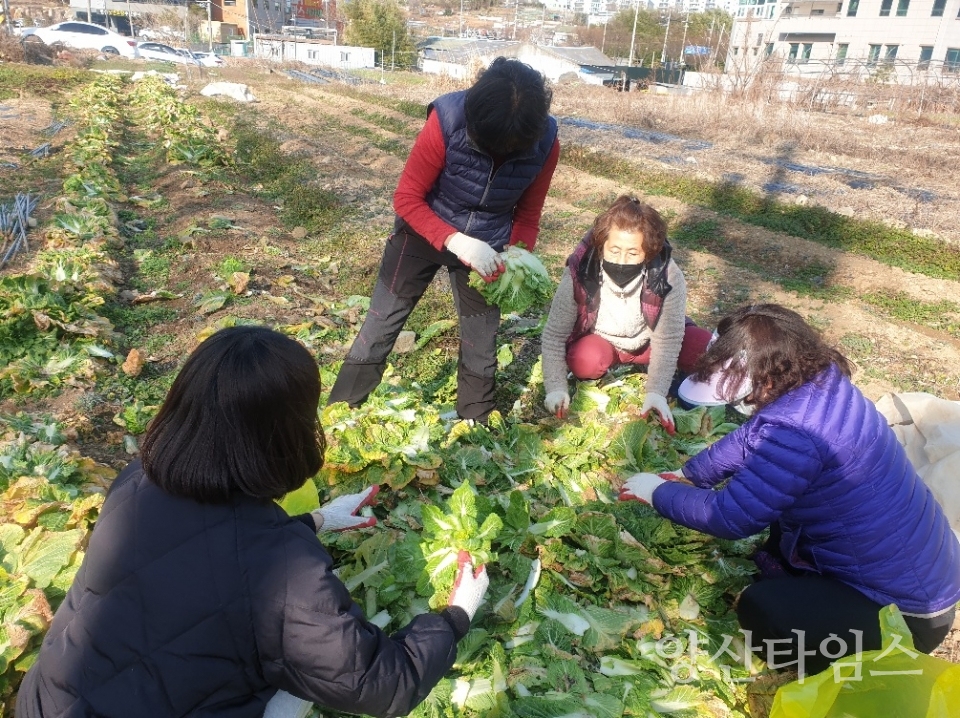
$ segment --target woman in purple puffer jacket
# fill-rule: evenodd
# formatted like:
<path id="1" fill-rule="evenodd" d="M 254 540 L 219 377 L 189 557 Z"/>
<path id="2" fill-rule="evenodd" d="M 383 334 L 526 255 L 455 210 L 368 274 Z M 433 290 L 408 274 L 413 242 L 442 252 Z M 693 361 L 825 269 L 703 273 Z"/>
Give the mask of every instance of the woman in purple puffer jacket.
<path id="1" fill-rule="evenodd" d="M 881 648 L 878 613 L 881 607 L 896 603 L 913 633 L 916 649 L 929 653 L 948 635 L 960 595 L 960 545 L 939 505 L 919 477 L 882 416 L 851 382 L 849 362 L 796 313 L 778 305 L 768 304 L 742 308 L 720 322 L 715 340 L 698 364 L 698 371 L 680 388 L 680 395 L 698 404 L 741 404 L 754 413 L 744 425 L 690 460 L 678 474 L 694 485 L 638 473 L 625 482 L 620 498 L 645 500 L 670 520 L 721 538 L 735 539 L 755 535 L 770 526 L 770 539 L 756 557 L 762 576 L 739 597 L 738 617 L 753 650 L 763 650 L 771 667 L 791 667 L 803 672 L 818 672 L 842 655 Z"/>

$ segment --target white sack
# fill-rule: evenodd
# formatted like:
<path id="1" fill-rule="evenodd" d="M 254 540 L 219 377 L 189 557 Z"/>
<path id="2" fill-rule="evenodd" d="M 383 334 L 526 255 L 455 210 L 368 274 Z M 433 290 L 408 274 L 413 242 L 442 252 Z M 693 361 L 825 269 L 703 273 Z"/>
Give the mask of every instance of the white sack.
<path id="1" fill-rule="evenodd" d="M 200 91 L 200 95 L 209 96 L 221 95 L 230 97 L 240 102 L 255 102 L 257 101 L 247 85 L 238 83 L 222 82 L 214 82 L 209 84 Z"/>
<path id="2" fill-rule="evenodd" d="M 943 509 L 955 533 L 960 537 L 960 402 L 944 400 L 929 394 L 919 393 L 886 394 L 877 401 L 877 408 L 890 425 L 919 475 L 929 487 Z"/>

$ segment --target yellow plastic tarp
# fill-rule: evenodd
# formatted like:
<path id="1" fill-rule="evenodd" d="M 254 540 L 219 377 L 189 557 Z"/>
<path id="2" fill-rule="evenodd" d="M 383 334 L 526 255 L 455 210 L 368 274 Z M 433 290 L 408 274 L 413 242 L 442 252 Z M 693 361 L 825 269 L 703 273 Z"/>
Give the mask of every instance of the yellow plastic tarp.
<path id="1" fill-rule="evenodd" d="M 890 605 L 880 610 L 882 649 L 848 656 L 834 662 L 830 668 L 803 681 L 795 681 L 780 688 L 775 698 L 770 718 L 957 718 L 960 714 L 960 665 L 920 653 L 914 647 L 910 631 L 896 606 Z"/>

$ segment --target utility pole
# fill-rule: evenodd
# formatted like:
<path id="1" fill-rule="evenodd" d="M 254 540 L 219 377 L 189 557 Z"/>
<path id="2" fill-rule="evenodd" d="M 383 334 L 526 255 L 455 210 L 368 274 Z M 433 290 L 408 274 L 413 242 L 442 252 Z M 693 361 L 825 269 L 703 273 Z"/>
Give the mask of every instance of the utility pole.
<path id="1" fill-rule="evenodd" d="M 605 43 L 605 38 L 607 29 L 609 22 L 609 18 L 607 18 L 607 22 L 604 23 L 604 27 L 603 31 L 601 49 L 601 53 L 605 52 L 604 51 Z"/>
<path id="2" fill-rule="evenodd" d="M 666 55 L 667 43 L 672 15 L 669 12 L 668 15 L 666 29 L 663 47 L 661 55 L 661 64 L 664 64 L 666 61 Z"/>
<path id="3" fill-rule="evenodd" d="M 0 5 L 0 9 L 2 9 L 2 13 L 4 20 L 4 29 L 7 35 L 12 35 L 13 31 L 13 21 L 10 12 L 9 4 L 8 0 L 2 0 L 2 5 Z"/>
<path id="4" fill-rule="evenodd" d="M 208 34 L 208 50 L 211 54 L 213 52 L 212 23 L 212 0 L 207 0 L 207 18 L 208 24 L 207 28 Z"/>
<path id="5" fill-rule="evenodd" d="M 714 53 L 714 64 L 719 56 L 719 49 L 722 42 L 722 38 L 724 33 L 725 27 L 721 24 L 720 32 L 718 36 L 717 44 Z"/>
<path id="6" fill-rule="evenodd" d="M 635 4 L 635 13 L 628 60 L 628 66 L 632 66 L 635 43 L 636 32 L 638 20 L 639 4 L 639 0 L 634 0 Z"/>
<path id="7" fill-rule="evenodd" d="M 460 4 L 459 27 L 459 37 L 463 38 L 463 29 L 464 25 L 463 16 L 464 5 L 463 4 L 463 0 L 460 0 Z"/>
<path id="8" fill-rule="evenodd" d="M 92 12 L 92 0 L 87 0 L 87 22 L 93 23 Z"/>
<path id="9" fill-rule="evenodd" d="M 392 51 L 391 70 L 395 72 L 395 54 L 396 36 L 396 32 L 397 31 L 393 30 Z"/>
<path id="10" fill-rule="evenodd" d="M 519 6 L 520 3 L 519 0 L 515 0 L 515 14 L 513 26 L 512 40 L 516 40 L 518 22 Z"/>
<path id="11" fill-rule="evenodd" d="M 688 26 L 689 22 L 689 12 L 688 10 L 684 23 L 684 27 L 681 45 L 681 64 L 685 65 L 685 59 L 686 55 L 685 48 L 685 44 L 687 33 Z"/>

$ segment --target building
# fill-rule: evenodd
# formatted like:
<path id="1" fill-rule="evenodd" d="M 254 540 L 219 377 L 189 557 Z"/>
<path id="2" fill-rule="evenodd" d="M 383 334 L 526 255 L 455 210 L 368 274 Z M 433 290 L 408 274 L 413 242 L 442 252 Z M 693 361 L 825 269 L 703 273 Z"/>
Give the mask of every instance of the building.
<path id="1" fill-rule="evenodd" d="M 613 73 L 608 69 L 616 64 L 596 47 L 562 47 L 538 45 L 524 43 L 518 48 L 516 58 L 541 72 L 548 80 L 556 82 L 565 77 L 574 77 L 586 83 L 600 85 L 606 80 L 612 79 Z"/>
<path id="2" fill-rule="evenodd" d="M 741 0 L 734 18 L 727 58 L 727 72 L 753 72 L 767 60 L 783 63 L 785 71 L 798 77 L 816 77 L 824 73 L 905 82 L 925 82 L 956 78 L 960 82 L 960 0 L 772 0 Z"/>
<path id="3" fill-rule="evenodd" d="M 497 56 L 515 57 L 520 43 L 516 41 L 456 38 L 430 37 L 418 43 L 418 63 L 423 73 L 442 75 L 457 79 L 466 79 L 474 77 L 479 69 L 486 67 Z"/>
<path id="4" fill-rule="evenodd" d="M 585 10 L 588 14 L 588 25 L 603 25 L 622 11 L 633 11 L 638 4 L 640 10 L 653 10 L 664 14 L 669 13 L 677 14 L 705 12 L 712 10 L 721 10 L 733 15 L 737 7 L 737 0 L 585 0 Z M 567 2 L 570 0 L 549 0 L 556 3 Z"/>
<path id="5" fill-rule="evenodd" d="M 375 49 L 333 44 L 324 39 L 282 35 L 256 34 L 254 38 L 254 46 L 253 53 L 255 57 L 281 62 L 288 61 L 298 61 L 308 65 L 331 67 L 341 70 L 351 70 L 375 67 Z"/>
<path id="6" fill-rule="evenodd" d="M 212 0 L 211 11 L 212 20 L 237 25 L 245 38 L 250 38 L 257 34 L 279 33 L 286 22 L 286 18 L 290 17 L 292 10 L 289 0 Z"/>
<path id="7" fill-rule="evenodd" d="M 69 7 L 73 18 L 94 23 L 114 29 L 124 35 L 131 35 L 130 26 L 131 19 L 135 30 L 139 30 L 143 22 L 143 16 L 165 14 L 169 17 L 175 14 L 186 15 L 187 0 L 129 0 L 70 0 Z M 179 24 L 177 28 L 171 28 L 171 35 L 182 34 L 183 25 Z"/>
<path id="8" fill-rule="evenodd" d="M 203 15 L 207 13 L 211 23 L 222 23 L 226 26 L 236 26 L 242 36 L 248 38 L 257 33 L 279 32 L 286 23 L 285 18 L 290 17 L 292 10 L 289 0 L 212 0 L 208 3 L 204 0 L 70 0 L 70 7 L 75 17 L 86 20 L 89 6 L 92 22 L 115 28 L 123 34 L 130 34 L 128 18 L 132 18 L 135 29 L 140 29 L 142 22 L 141 18 L 146 15 L 180 15 L 184 17 L 184 24 L 170 28 L 170 35 L 182 37 L 188 9 L 193 6 L 200 8 Z"/>
<path id="9" fill-rule="evenodd" d="M 459 79 L 472 78 L 498 56 L 512 57 L 521 60 L 540 72 L 550 81 L 557 82 L 563 77 L 573 77 L 590 84 L 600 84 L 613 77 L 612 67 L 615 63 L 595 47 L 562 47 L 539 45 L 514 41 L 469 40 L 457 38 L 435 38 L 427 39 L 418 46 L 422 72 L 430 74 L 443 74 Z"/>

